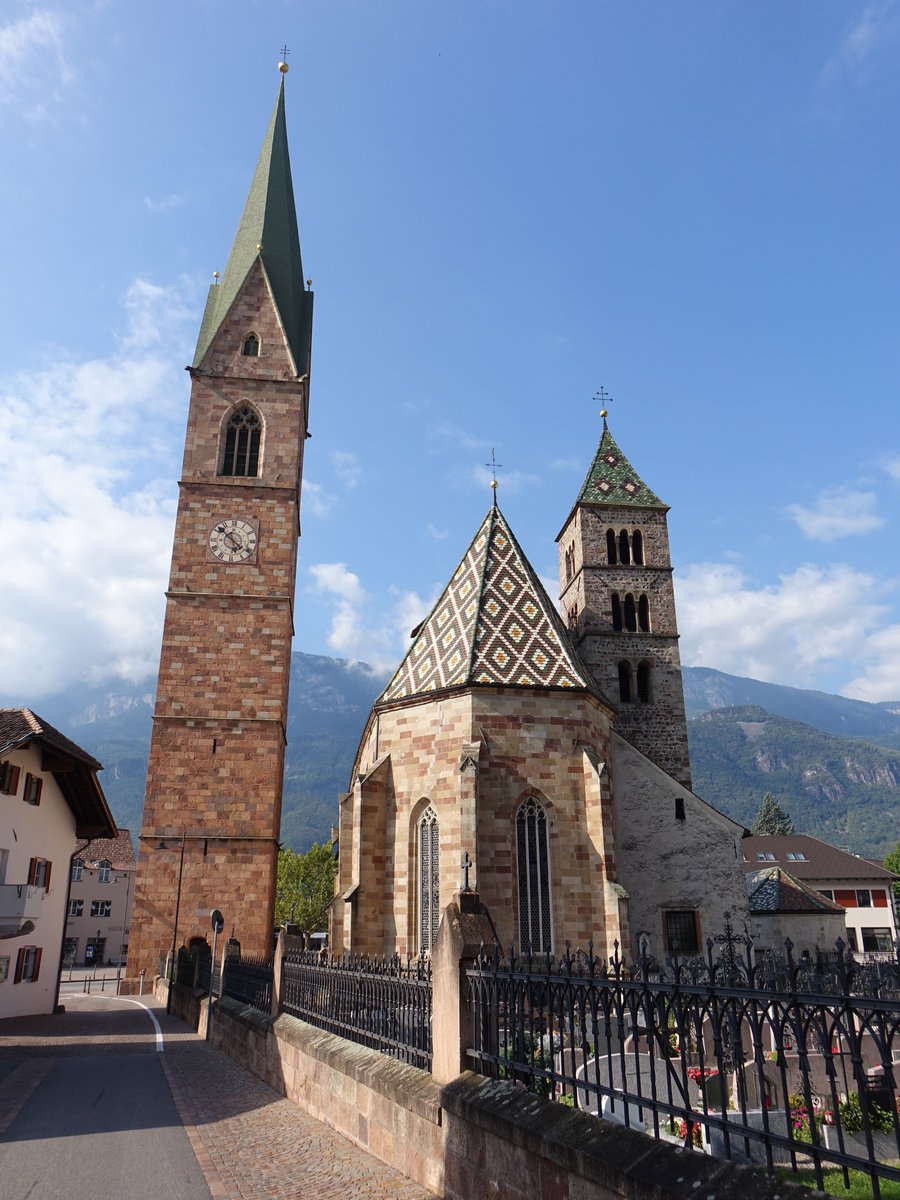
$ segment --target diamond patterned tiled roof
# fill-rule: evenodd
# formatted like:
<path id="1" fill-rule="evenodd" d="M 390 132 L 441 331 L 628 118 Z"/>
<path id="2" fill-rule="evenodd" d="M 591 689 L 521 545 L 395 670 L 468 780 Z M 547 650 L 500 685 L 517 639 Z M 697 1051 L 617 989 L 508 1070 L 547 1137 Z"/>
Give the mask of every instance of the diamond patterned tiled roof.
<path id="1" fill-rule="evenodd" d="M 386 702 L 451 687 L 470 685 L 571 688 L 598 692 L 591 675 L 572 645 L 562 621 L 498 508 L 492 507 L 435 607 L 416 633 L 413 644 L 379 701 Z"/>
<path id="2" fill-rule="evenodd" d="M 665 504 L 656 495 L 639 477 L 621 451 L 609 432 L 604 419 L 604 429 L 599 446 L 578 497 L 578 503 L 602 504 L 613 506 L 627 506 L 665 508 Z"/>

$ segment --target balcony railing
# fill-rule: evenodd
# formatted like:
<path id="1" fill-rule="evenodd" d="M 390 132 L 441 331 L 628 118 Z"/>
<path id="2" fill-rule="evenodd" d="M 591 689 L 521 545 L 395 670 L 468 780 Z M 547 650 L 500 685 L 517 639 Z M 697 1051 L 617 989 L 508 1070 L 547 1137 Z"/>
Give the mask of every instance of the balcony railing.
<path id="1" fill-rule="evenodd" d="M 0 889 L 0 921 L 7 922 L 41 918 L 45 891 L 43 887 L 24 884 L 1 884 Z"/>

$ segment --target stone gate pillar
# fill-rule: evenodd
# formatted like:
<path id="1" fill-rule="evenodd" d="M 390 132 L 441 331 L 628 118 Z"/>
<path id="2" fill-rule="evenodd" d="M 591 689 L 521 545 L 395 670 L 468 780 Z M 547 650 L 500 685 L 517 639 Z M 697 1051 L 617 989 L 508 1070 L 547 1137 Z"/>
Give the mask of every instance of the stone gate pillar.
<path id="1" fill-rule="evenodd" d="M 474 891 L 459 891 L 444 911 L 432 953 L 433 1005 L 433 1045 L 432 1076 L 438 1084 L 449 1083 L 470 1066 L 466 1052 L 473 1045 L 471 1016 L 466 968 L 473 963 L 482 946 L 493 948 L 499 944 L 489 913 Z"/>

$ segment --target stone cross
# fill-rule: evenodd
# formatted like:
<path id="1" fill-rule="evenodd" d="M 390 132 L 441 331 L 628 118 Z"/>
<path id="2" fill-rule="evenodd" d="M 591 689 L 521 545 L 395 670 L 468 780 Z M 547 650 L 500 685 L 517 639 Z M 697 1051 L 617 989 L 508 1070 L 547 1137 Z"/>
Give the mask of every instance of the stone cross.
<path id="1" fill-rule="evenodd" d="M 462 859 L 461 865 L 463 872 L 463 889 L 466 893 L 470 891 L 469 880 L 469 870 L 474 865 L 469 855 L 468 851 L 466 851 Z"/>

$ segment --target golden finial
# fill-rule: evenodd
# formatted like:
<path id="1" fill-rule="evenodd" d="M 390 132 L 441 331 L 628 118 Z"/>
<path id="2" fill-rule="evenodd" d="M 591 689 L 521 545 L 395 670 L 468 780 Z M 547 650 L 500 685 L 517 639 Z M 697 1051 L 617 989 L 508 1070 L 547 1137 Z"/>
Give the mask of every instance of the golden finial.
<path id="1" fill-rule="evenodd" d="M 595 394 L 594 399 L 599 401 L 601 405 L 600 415 L 603 421 L 605 431 L 606 428 L 606 421 L 608 414 L 606 404 L 612 401 L 612 397 L 606 392 L 605 388 L 601 386 L 600 390 Z"/>
<path id="2" fill-rule="evenodd" d="M 312 282 L 311 277 L 307 277 L 306 281 L 307 289 L 311 290 L 312 286 Z"/>
<path id="3" fill-rule="evenodd" d="M 262 253 L 263 249 L 263 247 L 262 243 L 257 243 L 257 244 L 256 248 L 259 253 Z"/>
<path id="4" fill-rule="evenodd" d="M 288 72 L 289 68 L 286 59 L 290 52 L 286 44 L 281 51 L 281 60 L 278 65 L 279 71 L 284 75 Z"/>
<path id="5" fill-rule="evenodd" d="M 213 274 L 214 274 L 214 276 L 215 284 L 218 285 L 218 282 L 220 277 L 220 273 L 216 269 Z"/>

